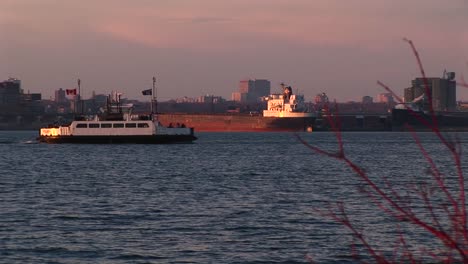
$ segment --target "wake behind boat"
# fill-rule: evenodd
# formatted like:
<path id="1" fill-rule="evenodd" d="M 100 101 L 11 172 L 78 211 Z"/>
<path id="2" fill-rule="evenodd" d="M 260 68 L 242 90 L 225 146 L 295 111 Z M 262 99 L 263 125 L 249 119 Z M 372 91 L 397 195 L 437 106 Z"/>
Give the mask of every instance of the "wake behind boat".
<path id="1" fill-rule="evenodd" d="M 175 128 L 171 125 L 167 127 L 162 125 L 157 118 L 157 114 L 154 114 L 153 107 L 155 101 L 153 95 L 155 79 L 153 77 L 153 89 L 143 91 L 143 94 L 152 95 L 152 108 L 151 115 L 132 115 L 132 106 L 122 106 L 120 102 L 120 94 L 109 95 L 107 99 L 107 109 L 103 114 L 90 117 L 79 115 L 71 123 L 63 125 L 51 125 L 46 128 L 41 128 L 37 141 L 47 143 L 89 143 L 93 144 L 118 143 L 153 144 L 182 143 L 190 143 L 197 139 L 194 135 L 194 129 L 186 127 L 182 124 L 178 124 Z"/>

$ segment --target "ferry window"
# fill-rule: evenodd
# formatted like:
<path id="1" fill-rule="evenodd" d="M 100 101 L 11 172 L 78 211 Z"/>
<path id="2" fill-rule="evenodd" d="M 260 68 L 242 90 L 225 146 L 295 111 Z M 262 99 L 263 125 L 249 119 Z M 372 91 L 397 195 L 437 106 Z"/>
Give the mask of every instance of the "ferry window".
<path id="1" fill-rule="evenodd" d="M 101 128 L 111 128 L 112 126 L 112 124 L 108 123 L 103 123 L 102 125 L 101 123 Z"/>
<path id="2" fill-rule="evenodd" d="M 124 124 L 122 123 L 114 123 L 113 126 L 115 128 L 123 128 L 124 126 Z"/>
<path id="3" fill-rule="evenodd" d="M 86 123 L 78 123 L 76 126 L 76 128 L 87 128 L 88 127 Z"/>
<path id="4" fill-rule="evenodd" d="M 89 126 L 89 128 L 99 128 L 99 124 L 95 123 L 90 123 Z"/>
<path id="5" fill-rule="evenodd" d="M 135 128 L 136 127 L 136 123 L 126 123 L 125 126 L 127 128 Z"/>
<path id="6" fill-rule="evenodd" d="M 138 126 L 140 128 L 145 128 L 149 127 L 148 123 L 139 123 Z"/>

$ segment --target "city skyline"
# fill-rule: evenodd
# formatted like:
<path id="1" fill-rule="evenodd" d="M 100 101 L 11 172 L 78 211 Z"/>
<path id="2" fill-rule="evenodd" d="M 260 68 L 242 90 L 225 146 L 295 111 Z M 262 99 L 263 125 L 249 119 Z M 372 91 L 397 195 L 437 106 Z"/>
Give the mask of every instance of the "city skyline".
<path id="1" fill-rule="evenodd" d="M 49 0 L 40 1 L 27 0 L 15 1 L 7 0 L 0 2 L 0 33 L 7 41 L 0 42 L 0 79 L 4 80 L 11 76 L 22 80 L 24 90 L 43 93 L 43 98 L 51 97 L 56 89 L 76 87 L 76 79 L 82 79 L 83 96 L 89 97 L 92 91 L 106 94 L 113 90 L 120 90 L 129 98 L 144 100 L 140 92 L 152 86 L 152 75 L 157 77 L 158 95 L 162 100 L 184 96 L 196 97 L 207 93 L 229 98 L 241 79 L 270 79 L 272 92 L 279 91 L 279 83 L 284 82 L 301 91 L 308 98 L 325 91 L 330 98 L 342 101 L 358 100 L 365 95 L 374 96 L 384 91 L 376 84 L 377 79 L 386 83 L 402 96 L 403 90 L 411 85 L 411 80 L 421 75 L 409 46 L 401 40 L 405 37 L 413 40 L 421 56 L 428 77 L 441 77 L 444 70 L 456 72 L 458 81 L 462 74 L 467 73 L 468 35 L 466 30 L 468 5 L 466 1 L 454 0 L 449 4 L 434 0 L 396 1 L 353 0 L 344 2 L 336 0 L 312 1 L 261 0 L 228 2 L 211 0 L 135 1 L 116 0 L 68 2 Z M 457 100 L 468 100 L 468 90 L 458 87 Z"/>

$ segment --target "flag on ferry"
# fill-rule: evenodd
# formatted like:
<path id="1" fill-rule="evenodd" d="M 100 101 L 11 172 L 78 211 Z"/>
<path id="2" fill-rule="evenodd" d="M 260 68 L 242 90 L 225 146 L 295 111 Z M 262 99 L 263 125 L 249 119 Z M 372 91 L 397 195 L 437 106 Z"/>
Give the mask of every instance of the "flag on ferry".
<path id="1" fill-rule="evenodd" d="M 148 90 L 143 90 L 142 93 L 144 95 L 152 95 L 152 90 L 150 89 L 146 89 Z"/>
<path id="2" fill-rule="evenodd" d="M 77 93 L 76 87 L 75 89 L 66 89 L 66 95 L 76 95 Z"/>

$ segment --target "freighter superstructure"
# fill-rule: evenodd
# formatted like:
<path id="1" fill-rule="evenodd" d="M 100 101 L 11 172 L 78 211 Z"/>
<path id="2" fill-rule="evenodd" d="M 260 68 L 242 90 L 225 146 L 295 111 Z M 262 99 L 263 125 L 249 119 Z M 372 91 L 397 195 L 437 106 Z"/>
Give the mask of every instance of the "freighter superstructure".
<path id="1" fill-rule="evenodd" d="M 304 99 L 304 95 L 293 94 L 291 86 L 286 86 L 282 83 L 281 85 L 283 89 L 283 94 L 273 94 L 267 97 L 268 102 L 267 109 L 263 111 L 263 117 L 281 117 L 279 118 L 288 117 L 294 118 L 305 117 L 316 117 L 315 113 L 309 112 L 305 105 Z"/>

